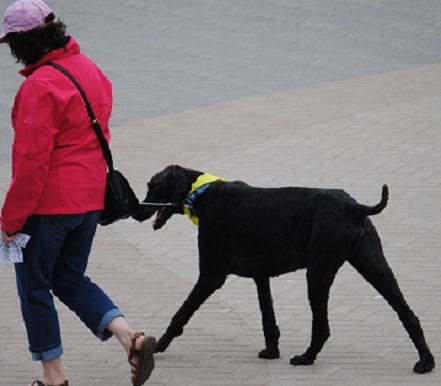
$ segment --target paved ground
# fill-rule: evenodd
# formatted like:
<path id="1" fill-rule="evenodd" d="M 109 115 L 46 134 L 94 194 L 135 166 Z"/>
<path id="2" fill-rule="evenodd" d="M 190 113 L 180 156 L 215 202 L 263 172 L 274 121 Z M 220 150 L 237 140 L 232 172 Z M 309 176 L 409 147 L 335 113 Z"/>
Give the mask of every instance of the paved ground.
<path id="1" fill-rule="evenodd" d="M 163 0 L 159 2 L 136 0 L 48 1 L 80 42 L 84 51 L 96 60 L 114 83 L 113 147 L 117 166 L 128 175 L 140 197 L 144 195 L 145 180 L 168 164 L 176 163 L 261 186 L 289 185 L 344 188 L 361 202 L 371 204 L 378 202 L 382 183 L 388 183 L 391 193 L 389 207 L 374 220 L 382 237 L 384 249 L 407 300 L 420 319 L 435 357 L 441 358 L 441 263 L 441 179 L 439 171 L 441 160 L 441 29 L 439 0 L 324 0 L 308 1 L 276 0 Z M 255 287 L 250 280 L 234 277 L 206 302 L 166 353 L 157 356 L 157 367 L 148 384 L 157 386 L 304 385 L 441 385 L 440 369 L 422 376 L 411 373 L 418 355 L 390 306 L 347 264 L 338 274 L 330 298 L 331 337 L 313 367 L 296 368 L 288 364 L 290 356 L 303 352 L 309 341 L 311 316 L 306 297 L 304 272 L 293 273 L 272 280 L 274 302 L 281 332 L 281 358 L 270 362 L 256 358 L 263 341 Z M 184 217 L 173 218 L 161 232 L 130 221 L 99 229 L 88 273 L 107 290 L 125 312 L 131 325 L 159 337 L 195 282 L 198 270 L 196 228 Z M 59 305 L 66 353 L 64 360 L 72 386 L 126 386 L 129 375 L 124 356 L 115 340 L 101 345 L 64 306 Z M 24 385 L 39 374 L 39 366 L 29 360 L 11 268 L 0 267 L 0 386 Z M 9 182 L 11 135 L 9 109 L 20 80 L 6 47 L 0 47 L 1 98 L 0 103 L 0 193 L 3 198 Z M 9 2 L 0 0 L 2 12 Z"/>

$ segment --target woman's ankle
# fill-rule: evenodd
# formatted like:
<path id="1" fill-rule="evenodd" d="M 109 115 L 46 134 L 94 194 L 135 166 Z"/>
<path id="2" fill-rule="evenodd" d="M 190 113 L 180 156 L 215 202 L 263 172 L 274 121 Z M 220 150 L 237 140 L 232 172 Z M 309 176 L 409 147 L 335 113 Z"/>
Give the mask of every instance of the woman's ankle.
<path id="1" fill-rule="evenodd" d="M 108 330 L 112 332 L 112 334 L 116 337 L 127 353 L 129 352 L 131 346 L 131 342 L 134 335 L 134 331 L 129 327 L 127 323 L 123 317 L 117 317 L 111 321 L 107 327 Z"/>
<path id="2" fill-rule="evenodd" d="M 61 358 L 57 358 L 49 361 L 42 361 L 43 373 L 43 380 L 46 385 L 53 385 L 55 386 L 62 385 L 66 382 L 66 378 L 64 373 L 64 369 L 61 363 Z"/>
<path id="3" fill-rule="evenodd" d="M 44 385 L 47 386 L 68 386 L 68 381 L 66 380 L 59 382 L 61 381 L 55 381 L 48 379 L 44 378 Z"/>

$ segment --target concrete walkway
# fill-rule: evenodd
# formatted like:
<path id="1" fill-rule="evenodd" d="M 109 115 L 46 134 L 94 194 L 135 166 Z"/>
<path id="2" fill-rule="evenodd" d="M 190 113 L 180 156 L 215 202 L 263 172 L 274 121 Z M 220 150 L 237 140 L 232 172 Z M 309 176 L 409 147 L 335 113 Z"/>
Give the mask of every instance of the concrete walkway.
<path id="1" fill-rule="evenodd" d="M 147 1 L 138 0 L 48 1 L 89 56 L 97 62 L 113 82 L 115 97 L 112 146 L 117 167 L 127 175 L 140 198 L 145 195 L 145 184 L 152 174 L 174 163 L 263 187 L 299 186 L 344 188 L 363 204 L 378 203 L 383 182 L 389 184 L 390 200 L 386 211 L 373 218 L 381 236 L 385 253 L 407 301 L 419 317 L 436 360 L 441 358 L 441 178 L 440 174 L 441 154 L 441 4 L 438 0 L 412 1 L 349 0 L 311 1 L 275 0 L 175 0 Z M 272 280 L 274 304 L 281 333 L 281 359 L 270 361 L 258 360 L 257 353 L 264 346 L 256 291 L 253 281 L 232 276 L 201 308 L 166 352 L 157 356 L 157 367 L 147 385 L 161 386 L 418 385 L 441 385 L 440 369 L 422 376 L 411 372 L 418 355 L 390 305 L 347 264 L 339 272 L 331 292 L 329 313 L 332 335 L 313 367 L 291 367 L 289 358 L 304 351 L 310 341 L 311 319 L 304 272 L 291 273 Z M 173 218 L 162 230 L 154 233 L 149 223 L 139 224 L 129 220 L 99 229 L 88 272 L 112 297 L 134 327 L 159 337 L 193 286 L 198 274 L 197 228 L 182 216 Z M 70 311 L 57 302 L 63 329 L 64 361 L 72 386 L 129 386 L 129 366 L 116 340 L 100 344 Z M 23 386 L 39 376 L 39 364 L 30 361 L 16 293 L 13 269 L 0 266 L 0 386 Z M 9 121 L 10 107 L 21 79 L 5 45 L 0 48 L 1 95 L 0 100 L 0 196 L 2 201 L 9 184 L 12 134 Z M 10 1 L 0 0 L 1 13 Z"/>

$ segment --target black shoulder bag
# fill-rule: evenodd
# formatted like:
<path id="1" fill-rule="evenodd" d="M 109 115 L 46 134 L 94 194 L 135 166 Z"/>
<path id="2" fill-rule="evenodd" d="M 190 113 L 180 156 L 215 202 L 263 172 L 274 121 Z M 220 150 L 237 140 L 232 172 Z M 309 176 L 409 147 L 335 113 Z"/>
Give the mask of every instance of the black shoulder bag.
<path id="1" fill-rule="evenodd" d="M 122 173 L 114 169 L 112 154 L 108 144 L 103 134 L 102 129 L 94 113 L 90 103 L 86 95 L 84 90 L 75 78 L 63 67 L 56 63 L 48 62 L 47 64 L 55 68 L 61 72 L 72 81 L 79 91 L 84 101 L 94 129 L 101 146 L 103 154 L 108 167 L 106 193 L 105 196 L 105 204 L 99 221 L 100 225 L 107 225 L 121 219 L 125 219 L 135 214 L 139 207 L 139 202 L 129 183 Z"/>

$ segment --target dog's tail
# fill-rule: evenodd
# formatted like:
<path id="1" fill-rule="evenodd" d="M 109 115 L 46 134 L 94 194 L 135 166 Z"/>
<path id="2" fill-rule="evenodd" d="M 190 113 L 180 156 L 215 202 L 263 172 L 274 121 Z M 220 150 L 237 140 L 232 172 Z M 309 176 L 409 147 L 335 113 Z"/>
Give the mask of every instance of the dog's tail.
<path id="1" fill-rule="evenodd" d="M 360 204 L 358 206 L 359 213 L 364 216 L 369 216 L 379 214 L 387 205 L 389 194 L 388 187 L 387 185 L 383 185 L 382 190 L 382 197 L 380 203 L 374 206 L 368 206 Z"/>

